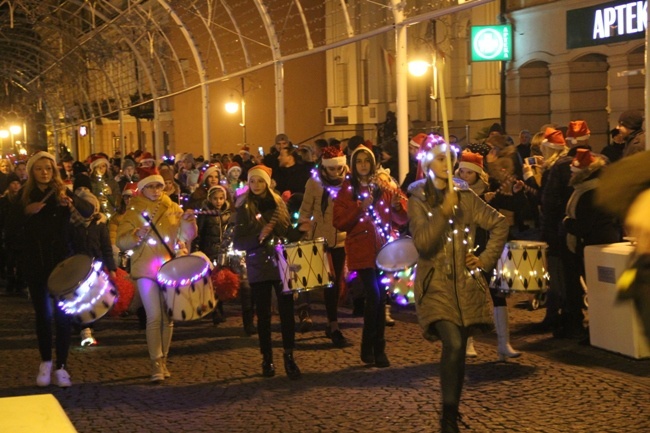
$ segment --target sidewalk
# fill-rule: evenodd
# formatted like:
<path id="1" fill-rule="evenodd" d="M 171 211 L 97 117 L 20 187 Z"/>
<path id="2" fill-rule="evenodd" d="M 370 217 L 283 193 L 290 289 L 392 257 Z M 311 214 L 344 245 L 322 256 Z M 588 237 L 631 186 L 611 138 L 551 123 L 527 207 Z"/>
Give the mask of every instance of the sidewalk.
<path id="1" fill-rule="evenodd" d="M 387 328 L 387 352 L 392 366 L 386 369 L 366 368 L 359 359 L 362 319 L 350 316 L 350 310 L 342 307 L 340 323 L 345 336 L 355 344 L 349 348 L 335 350 L 324 336 L 325 314 L 321 304 L 313 304 L 314 330 L 297 336 L 296 359 L 304 375 L 300 381 L 290 381 L 283 371 L 278 319 L 274 316 L 276 377 L 268 379 L 261 376 L 261 358 L 256 337 L 244 337 L 237 304 L 226 305 L 227 321 L 215 328 L 210 320 L 176 324 L 169 364 L 173 377 L 160 385 L 149 385 L 149 369 L 144 332 L 139 330 L 136 317 L 100 319 L 95 326 L 99 346 L 81 348 L 75 335 L 68 365 L 74 385 L 68 389 L 35 387 L 35 378 L 39 363 L 31 306 L 26 299 L 0 295 L 0 397 L 53 393 L 79 432 L 257 432 L 438 432 L 440 345 L 423 341 L 411 307 L 392 314 L 398 321 L 394 328 Z M 526 295 L 514 294 L 509 300 L 513 346 L 525 354 L 507 363 L 496 362 L 496 337 L 493 332 L 475 340 L 479 357 L 468 361 L 461 413 L 471 432 L 650 432 L 650 360 L 635 360 L 572 341 L 553 339 L 550 334 L 532 334 L 528 325 L 542 321 L 544 310 L 528 311 Z"/>

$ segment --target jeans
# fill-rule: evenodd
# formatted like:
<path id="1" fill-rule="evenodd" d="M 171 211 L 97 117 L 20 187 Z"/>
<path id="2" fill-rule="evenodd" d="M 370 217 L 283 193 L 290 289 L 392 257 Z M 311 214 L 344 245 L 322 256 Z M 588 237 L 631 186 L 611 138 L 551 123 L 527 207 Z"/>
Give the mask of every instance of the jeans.
<path id="1" fill-rule="evenodd" d="M 52 341 L 53 337 L 52 326 L 52 320 L 54 317 L 54 324 L 56 331 L 56 339 L 55 343 L 56 357 L 56 368 L 62 368 L 67 362 L 67 358 L 71 341 L 71 317 L 64 312 L 50 296 L 46 283 L 38 284 L 34 283 L 30 283 L 29 288 L 30 295 L 35 314 L 36 324 L 36 331 L 40 355 L 42 361 L 52 361 Z"/>

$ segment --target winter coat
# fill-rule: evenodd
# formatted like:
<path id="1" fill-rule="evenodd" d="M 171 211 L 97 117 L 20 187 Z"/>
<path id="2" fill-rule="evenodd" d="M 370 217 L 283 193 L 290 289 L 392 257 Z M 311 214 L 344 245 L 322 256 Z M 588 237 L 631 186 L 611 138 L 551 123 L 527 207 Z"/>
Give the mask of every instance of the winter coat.
<path id="1" fill-rule="evenodd" d="M 109 271 L 115 271 L 117 267 L 114 259 L 113 254 L 106 217 L 102 214 L 98 213 L 87 226 L 83 224 L 75 225 L 71 230 L 71 235 L 72 247 L 75 254 L 83 254 L 101 261 Z"/>
<path id="2" fill-rule="evenodd" d="M 198 231 L 198 242 L 196 242 L 198 250 L 202 251 L 211 260 L 215 260 L 220 252 L 225 230 L 231 215 L 229 206 L 222 210 L 220 215 L 199 215 L 197 219 Z M 206 201 L 201 210 L 210 211 L 216 210 L 212 204 Z"/>
<path id="3" fill-rule="evenodd" d="M 116 244 L 121 251 L 134 250 L 131 259 L 131 275 L 133 279 L 144 278 L 155 280 L 160 267 L 172 258 L 167 250 L 152 229 L 144 240 L 140 241 L 134 232 L 146 223 L 141 213 L 147 212 L 152 220 L 158 231 L 173 252 L 178 240 L 189 245 L 196 236 L 197 232 L 197 226 L 195 221 L 182 219 L 183 209 L 177 204 L 172 202 L 164 193 L 159 201 L 152 201 L 142 195 L 133 197 L 129 204 L 129 208 L 126 212 L 118 227 Z"/>
<path id="4" fill-rule="evenodd" d="M 299 222 L 313 217 L 314 230 L 306 234 L 305 238 L 309 240 L 313 239 L 324 238 L 330 248 L 338 248 L 344 246 L 346 236 L 346 232 L 340 231 L 333 225 L 334 211 L 334 199 L 340 188 L 329 187 L 329 192 L 325 203 L 323 203 L 323 197 L 325 190 L 320 178 L 310 178 L 306 184 L 305 192 L 299 213 Z M 325 211 L 322 210 L 325 205 Z"/>
<path id="5" fill-rule="evenodd" d="M 645 132 L 642 130 L 635 131 L 626 138 L 623 153 L 623 158 L 646 150 L 645 145 Z"/>
<path id="6" fill-rule="evenodd" d="M 107 175 L 102 177 L 94 175 L 91 178 L 91 191 L 98 199 L 100 203 L 100 211 L 108 217 L 116 213 L 121 201 L 121 191 L 117 182 L 112 178 Z"/>
<path id="7" fill-rule="evenodd" d="M 26 216 L 22 200 L 24 188 L 19 191 L 18 197 L 12 205 L 9 213 L 12 224 L 11 229 L 21 234 L 20 243 L 25 247 L 21 249 L 21 262 L 25 271 L 25 276 L 30 286 L 44 285 L 53 269 L 62 261 L 72 255 L 73 251 L 69 239 L 69 233 L 72 227 L 70 220 L 71 210 L 66 206 L 60 206 L 56 194 L 50 195 L 45 202 L 45 206 L 38 213 Z M 88 218 L 94 213 L 94 206 L 66 189 L 65 194 L 73 200 L 73 205 L 83 217 Z M 48 194 L 49 188 L 44 191 L 36 188 L 31 191 L 30 198 L 30 203 L 39 202 Z"/>
<path id="8" fill-rule="evenodd" d="M 343 184 L 334 203 L 333 225 L 339 230 L 347 232 L 345 243 L 345 249 L 348 268 L 353 270 L 371 268 L 376 268 L 376 257 L 380 249 L 388 240 L 375 225 L 371 217 L 367 216 L 362 209 L 360 200 L 353 196 L 353 188 L 347 179 Z M 380 210 L 378 216 L 381 221 L 381 228 L 389 227 L 390 234 L 396 237 L 392 224 L 403 225 L 408 222 L 408 216 L 406 212 L 406 202 L 402 199 L 401 208 L 398 212 L 391 208 L 392 192 L 385 190 L 378 192 L 378 197 L 374 200 L 375 208 Z M 368 187 L 361 187 L 359 193 L 369 193 Z"/>
<path id="9" fill-rule="evenodd" d="M 236 207 L 233 245 L 236 250 L 245 251 L 246 255 L 245 259 L 249 282 L 254 283 L 266 281 L 277 281 L 281 279 L 276 258 L 276 248 L 279 238 L 286 236 L 286 229 L 281 229 L 277 224 L 272 234 L 262 243 L 258 242 L 262 228 L 257 221 L 251 220 L 248 210 L 249 193 L 242 196 L 238 201 Z M 259 210 L 263 221 L 271 221 L 276 209 L 276 205 L 271 195 L 267 194 L 266 198 L 262 200 Z M 285 203 L 281 201 L 280 205 L 285 207 L 283 212 L 287 212 Z"/>
<path id="10" fill-rule="evenodd" d="M 487 283 L 479 271 L 472 276 L 465 267 L 465 258 L 474 238 L 477 226 L 489 231 L 490 235 L 484 250 L 478 256 L 486 269 L 493 268 L 501 254 L 508 235 L 509 228 L 505 217 L 483 201 L 461 181 L 458 185 L 458 208 L 454 216 L 450 218 L 442 215 L 441 206 L 437 205 L 432 207 L 425 193 L 426 178 L 413 184 L 409 191 L 411 195 L 408 202 L 409 228 L 419 255 L 416 268 L 415 289 L 416 310 L 419 323 L 427 339 L 436 339 L 435 330 L 431 325 L 440 320 L 445 320 L 464 327 L 489 327 L 491 323 L 491 315 Z"/>

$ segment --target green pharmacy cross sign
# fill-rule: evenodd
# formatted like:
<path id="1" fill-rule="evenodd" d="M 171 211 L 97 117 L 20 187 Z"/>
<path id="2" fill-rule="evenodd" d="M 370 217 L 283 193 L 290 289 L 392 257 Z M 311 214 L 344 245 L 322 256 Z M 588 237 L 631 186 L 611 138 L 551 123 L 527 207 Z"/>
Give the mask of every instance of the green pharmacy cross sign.
<path id="1" fill-rule="evenodd" d="M 507 61 L 512 59 L 512 29 L 510 24 L 503 25 L 481 26 L 471 26 L 471 61 Z"/>

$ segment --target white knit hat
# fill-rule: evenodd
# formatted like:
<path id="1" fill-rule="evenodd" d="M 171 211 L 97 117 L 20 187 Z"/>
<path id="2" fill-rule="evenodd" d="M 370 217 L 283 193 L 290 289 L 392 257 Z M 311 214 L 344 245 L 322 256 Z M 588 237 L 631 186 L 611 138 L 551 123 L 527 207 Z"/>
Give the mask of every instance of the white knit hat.
<path id="1" fill-rule="evenodd" d="M 153 174 L 155 175 L 151 175 L 144 178 L 138 182 L 138 190 L 141 191 L 148 185 L 154 183 L 158 183 L 162 185 L 163 185 L 165 184 L 164 180 L 162 176 L 158 174 Z"/>
<path id="2" fill-rule="evenodd" d="M 272 169 L 264 165 L 260 164 L 253 167 L 249 170 L 247 175 L 249 182 L 252 176 L 258 176 L 262 178 L 267 184 L 270 188 L 271 182 Z"/>
<path id="3" fill-rule="evenodd" d="M 43 151 L 38 151 L 40 152 L 35 153 L 27 162 L 26 166 L 28 174 L 31 173 L 31 169 L 34 163 L 39 160 L 43 158 L 47 158 L 51 160 L 54 164 L 56 167 L 56 161 L 55 157 L 51 154 L 47 152 Z"/>

